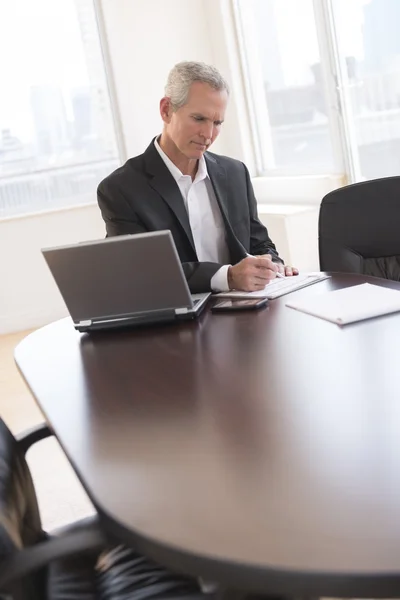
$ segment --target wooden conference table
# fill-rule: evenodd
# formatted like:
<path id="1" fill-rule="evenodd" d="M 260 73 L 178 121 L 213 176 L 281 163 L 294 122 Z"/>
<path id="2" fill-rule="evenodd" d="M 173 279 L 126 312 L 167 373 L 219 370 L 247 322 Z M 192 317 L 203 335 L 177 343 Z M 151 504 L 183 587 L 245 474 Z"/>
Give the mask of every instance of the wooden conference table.
<path id="1" fill-rule="evenodd" d="M 214 315 L 207 309 L 198 322 L 152 328 L 80 335 L 67 318 L 34 332 L 21 342 L 15 352 L 18 367 L 99 513 L 108 535 L 135 547 L 169 567 L 240 589 L 295 596 L 400 597 L 400 313 L 341 327 L 285 307 L 286 297 L 279 298 L 262 311 Z M 294 293 L 303 296 L 375 280 L 355 275 L 335 275 L 327 280 Z M 379 279 L 379 284 L 400 290 L 400 284 Z"/>

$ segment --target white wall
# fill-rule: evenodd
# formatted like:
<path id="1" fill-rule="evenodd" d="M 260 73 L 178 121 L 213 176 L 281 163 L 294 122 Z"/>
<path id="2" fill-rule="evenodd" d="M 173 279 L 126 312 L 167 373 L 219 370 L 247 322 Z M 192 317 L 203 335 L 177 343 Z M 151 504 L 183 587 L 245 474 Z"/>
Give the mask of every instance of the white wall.
<path id="1" fill-rule="evenodd" d="M 315 206 L 293 204 L 295 205 L 278 205 L 260 206 L 259 211 L 260 219 L 267 227 L 271 237 L 276 245 L 281 256 L 287 264 L 298 267 L 301 271 L 319 271 L 318 242 L 318 224 L 319 208 Z"/>
<path id="2" fill-rule="evenodd" d="M 0 221 L 0 279 L 1 283 L 0 302 L 0 333 L 18 330 L 42 325 L 68 314 L 65 306 L 40 251 L 41 247 L 49 247 L 104 237 L 104 226 L 96 206 L 88 206 L 74 209 L 23 218 Z"/>
<path id="3" fill-rule="evenodd" d="M 234 88 L 223 133 L 212 149 L 252 162 L 252 148 L 245 140 L 246 106 L 240 91 L 240 71 L 234 49 L 234 39 L 224 34 L 222 25 L 233 18 L 229 10 L 229 3 L 223 0 L 110 0 L 101 0 L 99 4 L 104 21 L 117 109 L 123 132 L 123 143 L 128 157 L 142 152 L 152 138 L 161 128 L 158 106 L 167 73 L 173 64 L 181 60 L 201 60 L 216 64 L 225 74 Z M 96 204 L 92 206 L 65 210 L 47 214 L 0 221 L 0 334 L 42 325 L 65 315 L 66 310 L 40 253 L 40 248 L 104 237 L 105 230 Z M 296 263 L 302 268 L 316 268 L 315 247 L 311 247 L 311 256 L 302 250 L 305 238 L 300 227 L 309 233 L 316 225 L 311 216 L 298 220 L 295 213 L 285 214 L 273 207 L 262 216 L 267 220 L 270 234 L 286 259 L 295 260 L 299 256 L 304 264 Z M 260 194 L 258 200 L 271 201 L 268 195 Z M 302 222 L 298 227 L 292 224 Z"/>

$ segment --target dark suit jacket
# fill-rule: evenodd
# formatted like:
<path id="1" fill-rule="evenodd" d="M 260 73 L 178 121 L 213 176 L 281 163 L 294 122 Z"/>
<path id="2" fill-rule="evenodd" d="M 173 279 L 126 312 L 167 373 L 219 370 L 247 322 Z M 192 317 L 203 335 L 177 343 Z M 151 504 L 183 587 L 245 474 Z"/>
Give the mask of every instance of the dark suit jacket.
<path id="1" fill-rule="evenodd" d="M 187 212 L 178 185 L 157 151 L 153 140 L 144 153 L 129 160 L 103 180 L 98 187 L 98 203 L 105 223 L 108 236 L 131 234 L 160 230 L 171 230 L 189 287 L 193 293 L 209 291 L 211 279 L 222 265 L 210 262 L 199 262 L 197 257 Z M 234 159 L 206 152 L 205 157 L 209 177 L 212 183 L 225 225 L 226 242 L 230 253 L 231 264 L 235 264 L 244 258 L 247 253 L 258 255 L 270 253 L 275 261 L 282 262 L 269 236 L 266 228 L 258 219 L 256 202 L 248 171 L 244 164 Z"/>

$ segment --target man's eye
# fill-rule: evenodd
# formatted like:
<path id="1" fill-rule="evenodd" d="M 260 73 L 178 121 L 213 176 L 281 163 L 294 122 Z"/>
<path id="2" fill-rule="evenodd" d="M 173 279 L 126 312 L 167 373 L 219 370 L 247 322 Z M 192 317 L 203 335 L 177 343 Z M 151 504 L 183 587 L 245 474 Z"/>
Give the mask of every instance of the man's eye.
<path id="1" fill-rule="evenodd" d="M 199 116 L 194 116 L 194 119 L 197 121 L 202 121 L 204 120 L 203 117 Z"/>

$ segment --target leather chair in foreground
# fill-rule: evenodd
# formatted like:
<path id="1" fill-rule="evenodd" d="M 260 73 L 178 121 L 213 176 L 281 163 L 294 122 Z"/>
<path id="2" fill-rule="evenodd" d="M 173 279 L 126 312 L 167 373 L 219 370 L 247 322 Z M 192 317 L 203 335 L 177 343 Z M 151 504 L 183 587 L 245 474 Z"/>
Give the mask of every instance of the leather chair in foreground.
<path id="1" fill-rule="evenodd" d="M 42 528 L 35 490 L 25 456 L 31 445 L 51 435 L 47 426 L 40 426 L 16 440 L 0 418 L 0 598 L 19 600 L 160 600 L 168 599 L 185 600 L 200 600 L 205 599 L 195 580 L 171 573 L 130 549 L 121 546 L 110 548 L 102 532 L 96 517 L 73 524 L 52 535 L 47 534 Z"/>
<path id="2" fill-rule="evenodd" d="M 322 200 L 319 216 L 319 246 L 320 270 L 325 271 L 356 273 L 400 281 L 400 177 L 396 176 L 362 182 L 337 189 L 326 195 Z"/>

